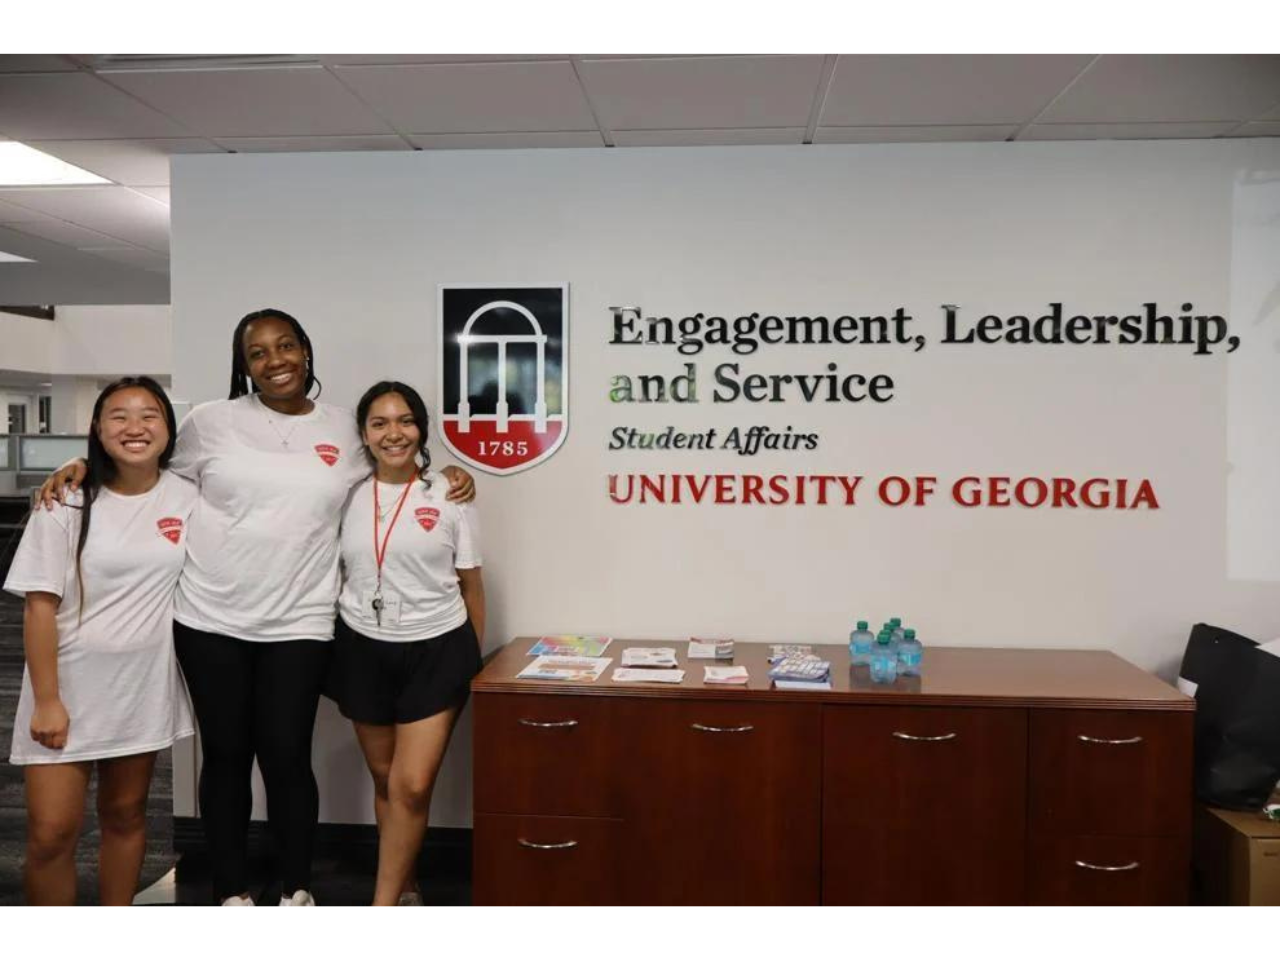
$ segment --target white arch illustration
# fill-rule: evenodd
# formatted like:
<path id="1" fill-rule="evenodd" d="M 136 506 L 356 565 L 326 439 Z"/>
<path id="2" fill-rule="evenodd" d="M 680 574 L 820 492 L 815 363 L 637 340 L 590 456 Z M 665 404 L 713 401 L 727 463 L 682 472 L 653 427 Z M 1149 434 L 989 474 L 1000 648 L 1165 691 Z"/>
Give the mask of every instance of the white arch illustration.
<path id="1" fill-rule="evenodd" d="M 510 408 L 506 398 L 506 346 L 510 343 L 536 343 L 536 373 L 535 432 L 541 434 L 546 432 L 547 416 L 545 397 L 545 350 L 547 339 L 534 315 L 524 306 L 510 301 L 500 300 L 483 305 L 471 314 L 458 338 L 460 347 L 459 362 L 460 397 L 457 409 L 458 432 L 468 433 L 470 425 L 470 405 L 468 397 L 468 352 L 472 344 L 496 344 L 498 349 L 498 398 L 496 406 L 497 433 L 507 433 Z M 534 334 L 518 335 L 473 335 L 470 331 L 478 319 L 486 313 L 499 308 L 507 308 L 515 311 L 527 319 L 534 330 Z"/>

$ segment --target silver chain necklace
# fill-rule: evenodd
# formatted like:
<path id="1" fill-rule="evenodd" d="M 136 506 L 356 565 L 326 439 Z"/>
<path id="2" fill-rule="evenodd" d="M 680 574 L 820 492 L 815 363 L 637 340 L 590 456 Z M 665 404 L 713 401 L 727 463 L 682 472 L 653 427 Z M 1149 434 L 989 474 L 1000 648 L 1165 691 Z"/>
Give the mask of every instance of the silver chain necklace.
<path id="1" fill-rule="evenodd" d="M 287 432 L 282 432 L 270 412 L 270 408 L 259 400 L 264 410 L 267 422 L 280 440 L 282 447 L 286 449 L 289 447 L 289 439 L 299 426 L 300 418 L 296 417 L 291 417 L 292 422 Z"/>

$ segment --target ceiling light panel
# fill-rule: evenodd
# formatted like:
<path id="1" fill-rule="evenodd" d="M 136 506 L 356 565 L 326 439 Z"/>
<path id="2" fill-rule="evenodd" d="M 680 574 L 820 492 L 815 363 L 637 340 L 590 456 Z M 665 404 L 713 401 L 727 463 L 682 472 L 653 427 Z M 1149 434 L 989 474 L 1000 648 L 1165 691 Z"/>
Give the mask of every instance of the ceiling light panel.
<path id="1" fill-rule="evenodd" d="M 27 263 L 36 262 L 28 258 L 23 257 L 0 250 L 0 263 Z"/>
<path id="2" fill-rule="evenodd" d="M 0 144 L 0 187 L 31 186 L 54 186 L 106 184 L 110 181 L 22 143 L 10 141 Z"/>

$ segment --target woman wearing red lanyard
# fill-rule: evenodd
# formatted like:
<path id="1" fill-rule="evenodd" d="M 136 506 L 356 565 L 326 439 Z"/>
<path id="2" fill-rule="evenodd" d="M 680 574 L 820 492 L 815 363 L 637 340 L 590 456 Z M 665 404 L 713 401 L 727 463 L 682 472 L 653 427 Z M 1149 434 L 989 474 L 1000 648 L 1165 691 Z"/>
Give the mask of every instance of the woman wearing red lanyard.
<path id="1" fill-rule="evenodd" d="M 383 381 L 371 388 L 358 403 L 357 418 L 366 450 L 375 468 L 374 476 L 353 490 L 344 510 L 341 543 L 345 580 L 340 596 L 334 660 L 334 693 L 343 714 L 352 720 L 374 782 L 380 849 L 374 905 L 420 904 L 413 873 L 425 833 L 433 786 L 454 725 L 468 694 L 470 680 L 481 668 L 480 645 L 484 627 L 484 594 L 476 517 L 472 505 L 450 502 L 441 476 L 429 471 L 426 410 L 420 395 L 406 384 Z"/>

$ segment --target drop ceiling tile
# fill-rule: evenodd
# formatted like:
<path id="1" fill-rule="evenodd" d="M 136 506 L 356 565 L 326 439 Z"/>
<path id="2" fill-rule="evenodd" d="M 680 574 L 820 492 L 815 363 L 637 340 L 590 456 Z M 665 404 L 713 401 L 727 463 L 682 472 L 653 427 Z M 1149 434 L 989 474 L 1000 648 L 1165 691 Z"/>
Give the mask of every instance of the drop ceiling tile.
<path id="1" fill-rule="evenodd" d="M 54 219 L 47 215 L 35 210 L 5 201 L 0 201 L 0 223 L 18 223 Z"/>
<path id="2" fill-rule="evenodd" d="M 163 203 L 125 188 L 115 186 L 79 188 L 34 188 L 0 191 L 0 200 L 5 200 L 40 211 L 56 218 L 109 235 L 123 241 L 155 250 L 167 250 L 169 233 L 169 209 Z"/>
<path id="3" fill-rule="evenodd" d="M 391 133 L 389 127 L 321 66 L 252 69 L 149 71 L 125 71 L 103 74 L 124 89 L 187 125 L 192 131 L 208 138 L 357 135 Z"/>
<path id="4" fill-rule="evenodd" d="M 123 185 L 134 186 L 163 186 L 169 184 L 169 157 L 176 154 L 198 154 L 223 152 L 214 142 L 199 138 L 146 140 L 33 141 L 29 145 L 82 168 Z"/>
<path id="5" fill-rule="evenodd" d="M 559 132 L 439 134 L 407 134 L 408 139 L 417 147 L 424 149 L 518 149 L 604 147 L 605 143 L 600 133 L 595 131 Z"/>
<path id="6" fill-rule="evenodd" d="M 1018 131 L 1019 125 L 949 125 L 820 127 L 815 132 L 814 143 L 825 144 L 933 142 L 977 142 L 1004 141 Z"/>
<path id="7" fill-rule="evenodd" d="M 0 55 L 0 73 L 23 72 L 63 72 L 74 71 L 78 68 L 76 63 L 62 56 L 54 55 Z"/>
<path id="8" fill-rule="evenodd" d="M 710 130 L 620 130 L 612 132 L 615 145 L 622 147 L 668 146 L 762 145 L 798 145 L 803 143 L 806 127 L 780 128 L 714 129 Z"/>
<path id="9" fill-rule="evenodd" d="M 0 132 L 11 138 L 24 141 L 179 137 L 190 134 L 174 121 L 89 73 L 88 72 L 10 75 L 0 74 Z"/>
<path id="10" fill-rule="evenodd" d="M 169 187 L 130 187 L 133 192 L 142 194 L 160 202 L 167 206 L 171 205 L 171 191 Z"/>
<path id="11" fill-rule="evenodd" d="M 376 136 L 247 138 L 219 138 L 219 144 L 229 150 L 244 153 L 296 152 L 390 151 L 411 149 L 400 136 L 393 135 L 380 135 Z"/>
<path id="12" fill-rule="evenodd" d="M 1063 123 L 1192 122 L 1251 119 L 1280 101 L 1280 55 L 1117 55 L 1101 57 L 1050 109 L 1037 119 L 1041 122 Z"/>
<path id="13" fill-rule="evenodd" d="M 426 64 L 512 62 L 526 62 L 570 59 L 568 54 L 464 54 L 430 55 L 407 54 L 399 55 L 376 55 L 355 54 L 351 55 L 321 55 L 320 60 L 323 64 L 333 66 L 373 65 Z"/>
<path id="14" fill-rule="evenodd" d="M 1275 137 L 1280 136 L 1280 120 L 1273 121 L 1246 123 L 1236 128 L 1226 135 L 1230 137 Z"/>
<path id="15" fill-rule="evenodd" d="M 47 220 L 45 221 L 14 224 L 7 225 L 13 230 L 75 248 L 110 245 L 119 243 L 119 238 L 59 220 Z"/>
<path id="16" fill-rule="evenodd" d="M 336 68 L 337 75 L 400 131 L 423 133 L 467 133 L 596 130 L 596 124 L 571 64 L 565 60 L 518 63 L 474 63 L 352 67 Z"/>
<path id="17" fill-rule="evenodd" d="M 821 126 L 1021 124 L 1033 118 L 1092 60 L 1088 55 L 1056 56 L 1010 55 L 840 55 L 818 120 Z"/>
<path id="18" fill-rule="evenodd" d="M 1108 140 L 1131 139 L 1198 139 L 1215 137 L 1224 134 L 1235 126 L 1234 122 L 1218 122 L 1214 123 L 1155 123 L 1101 124 L 1034 124 L 1020 135 L 1019 140 Z"/>
<path id="19" fill-rule="evenodd" d="M 169 269 L 169 258 L 160 254 L 134 247 L 120 246 L 119 247 L 81 248 L 83 252 L 89 253 L 115 262 L 150 270 L 167 273 Z"/>
<path id="20" fill-rule="evenodd" d="M 584 59 L 580 64 L 583 81 L 602 124 L 611 130 L 648 130 L 807 127 L 824 59 L 820 56 L 743 56 L 637 59 Z"/>

